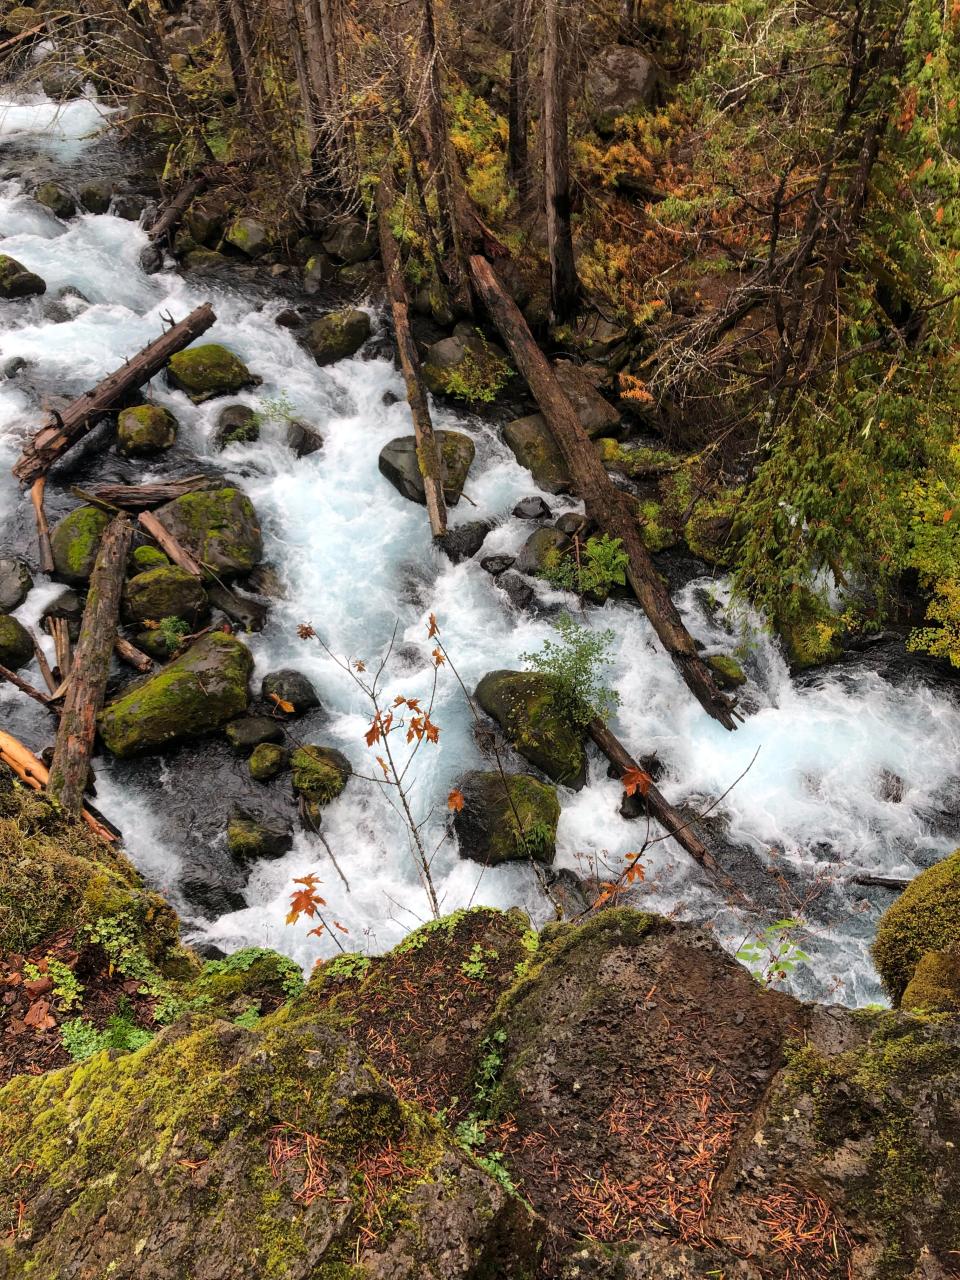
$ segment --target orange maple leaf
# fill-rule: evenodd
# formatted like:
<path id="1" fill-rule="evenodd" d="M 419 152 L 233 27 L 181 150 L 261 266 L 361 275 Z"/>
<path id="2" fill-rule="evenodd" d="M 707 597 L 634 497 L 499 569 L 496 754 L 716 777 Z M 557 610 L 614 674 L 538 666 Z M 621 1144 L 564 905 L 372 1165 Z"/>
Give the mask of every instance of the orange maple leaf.
<path id="1" fill-rule="evenodd" d="M 312 919 L 316 914 L 318 907 L 325 905 L 325 900 L 317 894 L 316 889 L 320 882 L 312 873 L 304 877 L 295 879 L 293 883 L 305 886 L 301 889 L 293 891 L 290 898 L 290 910 L 287 915 L 286 920 L 287 924 L 294 924 L 302 914 Z"/>
<path id="2" fill-rule="evenodd" d="M 646 796 L 652 784 L 652 778 L 647 772 L 639 768 L 630 768 L 624 772 L 621 779 L 626 796 L 632 796 L 639 790 L 641 796 Z"/>
<path id="3" fill-rule="evenodd" d="M 270 692 L 269 697 L 274 703 L 277 709 L 286 714 L 293 714 L 295 710 L 294 704 L 288 700 L 284 699 L 274 692 Z"/>
<path id="4" fill-rule="evenodd" d="M 431 613 L 429 616 L 428 635 L 428 639 L 434 637 L 438 632 L 438 626 L 435 614 Z"/>
<path id="5" fill-rule="evenodd" d="M 448 809 L 454 812 L 460 812 L 463 810 L 465 801 L 462 793 L 459 789 L 455 788 L 448 794 L 447 805 Z"/>

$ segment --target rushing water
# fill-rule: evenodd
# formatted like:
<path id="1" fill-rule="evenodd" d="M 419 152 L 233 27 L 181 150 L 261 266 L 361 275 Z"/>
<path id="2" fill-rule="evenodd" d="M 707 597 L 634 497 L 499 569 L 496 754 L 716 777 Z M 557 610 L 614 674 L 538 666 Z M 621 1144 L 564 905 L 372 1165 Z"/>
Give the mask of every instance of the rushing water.
<path id="1" fill-rule="evenodd" d="M 199 457 L 224 470 L 249 493 L 262 519 L 266 559 L 278 567 L 286 587 L 263 633 L 248 638 L 256 660 L 255 681 L 277 666 L 297 666 L 314 680 L 324 708 L 296 731 L 344 751 L 362 774 L 372 763 L 363 738 L 370 714 L 359 692 L 316 643 L 298 639 L 297 624 L 310 622 L 335 652 L 371 662 L 384 652 L 396 624 L 397 649 L 387 689 L 424 697 L 433 677 L 425 618 L 433 611 L 468 688 L 490 669 L 514 665 L 550 635 L 549 607 L 563 598 L 540 588 L 540 614 L 517 614 L 477 560 L 454 566 L 432 546 L 424 510 L 404 500 L 378 473 L 377 455 L 387 439 L 411 431 L 406 403 L 383 404 L 386 392 L 402 397 L 402 384 L 389 359 L 368 352 L 323 370 L 274 319 L 289 299 L 169 271 L 146 277 L 137 264 L 146 236 L 136 225 L 110 216 L 81 215 L 64 225 L 27 198 L 19 181 L 0 186 L 1 248 L 48 281 L 46 298 L 0 305 L 0 367 L 18 355 L 30 363 L 17 378 L 0 382 L 0 545 L 32 549 L 32 515 L 9 474 L 23 434 L 35 428 L 44 395 L 71 395 L 91 385 L 160 332 L 165 313 L 180 318 L 205 298 L 213 302 L 219 321 L 203 340 L 223 341 L 265 379 L 261 389 L 236 398 L 256 408 L 281 397 L 326 437 L 323 451 L 297 462 L 283 442 L 284 423 L 268 422 L 258 443 L 215 453 L 210 436 L 222 401 L 197 408 L 156 378 L 150 391 L 182 424 L 172 458 L 140 470 L 88 448 L 79 474 L 136 477 L 195 468 Z M 805 914 L 810 926 L 799 940 L 812 959 L 792 979 L 796 991 L 859 1003 L 879 997 L 867 950 L 875 921 L 890 895 L 842 885 L 856 870 L 910 874 L 955 846 L 960 713 L 944 683 L 908 673 L 891 682 L 882 661 L 863 660 L 794 684 L 774 644 L 756 626 L 745 636 L 724 618 L 725 584 L 702 579 L 683 588 L 677 603 L 708 654 L 742 645 L 750 681 L 742 702 L 752 713 L 734 735 L 708 718 L 690 696 L 639 610 L 626 601 L 588 612 L 588 625 L 615 631 L 610 677 L 623 701 L 614 728 L 637 754 L 656 751 L 666 767 L 662 788 L 672 800 L 707 806 L 744 774 L 711 816 L 713 829 L 765 885 L 764 902 L 777 915 Z M 357 778 L 324 814 L 324 832 L 351 886 L 348 894 L 316 839 L 299 833 L 288 856 L 256 866 L 245 886 L 225 851 L 223 832 L 230 801 L 250 794 L 244 766 L 211 743 L 143 762 L 98 761 L 98 804 L 123 829 L 131 858 L 180 907 L 191 939 L 221 946 L 273 945 L 307 964 L 334 944 L 284 924 L 292 878 L 312 871 L 322 878 L 331 914 L 349 930 L 346 945 L 375 951 L 391 946 L 428 913 L 402 827 L 375 787 Z M 523 906 L 540 920 L 549 913 L 530 871 L 520 866 L 484 871 L 459 857 L 452 837 L 444 840 L 446 796 L 462 768 L 481 766 L 468 711 L 454 678 L 442 671 L 435 716 L 442 738 L 420 756 L 414 800 L 419 815 L 432 814 L 426 833 L 445 910 L 473 903 Z M 595 752 L 586 789 L 563 793 L 557 866 L 604 876 L 644 839 L 642 825 L 619 817 L 620 790 Z M 496 516 L 483 552 L 515 552 L 532 528 L 509 514 L 518 499 L 537 491 L 490 425 L 438 411 L 438 424 L 469 431 L 478 453 L 456 521 Z M 763 923 L 722 902 L 681 851 L 662 841 L 646 852 L 642 904 L 709 923 L 732 950 Z M 80 100 L 61 109 L 39 99 L 0 106 L 0 138 L 73 170 L 95 151 L 89 136 L 100 118 L 95 104 Z M 51 738 L 44 712 L 4 686 L 0 691 L 0 720 L 38 749 Z M 40 578 L 18 616 L 32 624 L 57 589 Z M 54 517 L 74 504 L 53 478 L 49 502 Z M 884 770 L 904 780 L 901 800 L 885 799 Z M 64 288 L 80 292 L 54 314 L 50 304 Z M 556 513 L 572 502 L 548 498 Z"/>

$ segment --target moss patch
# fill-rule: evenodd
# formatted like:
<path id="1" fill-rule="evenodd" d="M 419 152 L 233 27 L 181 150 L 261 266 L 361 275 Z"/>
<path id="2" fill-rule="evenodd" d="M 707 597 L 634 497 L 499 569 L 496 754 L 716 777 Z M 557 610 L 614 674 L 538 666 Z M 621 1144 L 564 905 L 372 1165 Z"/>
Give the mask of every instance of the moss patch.
<path id="1" fill-rule="evenodd" d="M 960 942 L 960 849 L 917 877 L 881 918 L 872 950 L 873 958 L 887 991 L 895 1003 L 899 1003 L 925 952 L 946 950 Z"/>
<path id="2" fill-rule="evenodd" d="M 205 344 L 186 349 L 172 356 L 167 369 L 168 381 L 176 388 L 184 391 L 196 404 L 220 395 L 236 393 L 247 387 L 258 385 L 260 381 L 235 354 L 219 344 Z"/>
<path id="3" fill-rule="evenodd" d="M 110 522 L 110 517 L 106 512 L 89 504 L 76 508 L 58 521 L 51 532 L 51 542 L 56 576 L 67 583 L 77 586 L 85 585 L 92 572 L 103 533 Z"/>
<path id="4" fill-rule="evenodd" d="M 311 745 L 296 749 L 290 757 L 293 789 L 313 804 L 322 807 L 336 799 L 342 792 L 352 771 L 352 766 L 342 753 L 332 748 Z"/>
<path id="5" fill-rule="evenodd" d="M 475 695 L 482 709 L 500 725 L 517 751 L 554 781 L 579 789 L 585 783 L 586 759 L 582 736 L 560 711 L 555 684 L 543 674 L 500 670 L 484 676 L 477 687 Z"/>

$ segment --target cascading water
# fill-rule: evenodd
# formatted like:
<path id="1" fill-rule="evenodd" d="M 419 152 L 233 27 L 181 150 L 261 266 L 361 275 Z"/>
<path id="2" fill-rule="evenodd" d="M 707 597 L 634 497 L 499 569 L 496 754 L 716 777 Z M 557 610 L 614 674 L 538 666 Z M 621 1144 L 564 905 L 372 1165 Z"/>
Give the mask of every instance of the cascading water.
<path id="1" fill-rule="evenodd" d="M 264 298 L 263 289 L 175 274 L 143 275 L 137 262 L 146 237 L 136 225 L 108 215 L 80 215 L 65 225 L 30 200 L 16 179 L 0 188 L 1 248 L 47 280 L 47 298 L 2 305 L 0 367 L 18 356 L 29 363 L 19 377 L 0 382 L 0 545 L 32 548 L 32 515 L 9 473 L 23 435 L 36 426 L 44 394 L 76 395 L 160 333 L 164 313 L 178 317 L 210 298 L 219 318 L 206 339 L 226 343 L 264 379 L 262 389 L 236 398 L 258 409 L 280 397 L 326 438 L 323 451 L 297 461 L 283 442 L 284 423 L 267 420 L 259 442 L 215 453 L 210 438 L 220 403 L 196 407 L 157 378 L 149 390 L 182 424 L 174 455 L 150 470 L 99 453 L 76 465 L 141 481 L 212 458 L 249 493 L 262 520 L 266 559 L 278 567 L 287 595 L 274 603 L 265 631 L 249 637 L 259 677 L 283 665 L 304 670 L 320 693 L 324 710 L 295 728 L 304 739 L 339 747 L 362 774 L 372 765 L 363 739 L 370 711 L 351 682 L 315 642 L 298 639 L 297 624 L 310 622 L 334 652 L 369 662 L 382 654 L 397 626 L 390 691 L 423 697 L 433 677 L 425 618 L 433 611 L 468 689 L 490 669 L 513 666 L 552 633 L 548 614 L 517 614 L 477 559 L 454 566 L 432 546 L 424 511 L 401 497 L 378 472 L 378 452 L 391 437 L 410 432 L 406 403 L 384 404 L 385 392 L 403 397 L 402 383 L 389 358 L 363 355 L 322 370 L 274 318 L 289 301 Z M 960 740 L 960 712 L 942 682 L 914 666 L 892 683 L 883 658 L 867 656 L 794 684 L 774 644 L 754 625 L 745 646 L 747 723 L 730 735 L 699 710 L 637 607 L 623 601 L 587 611 L 589 626 L 614 630 L 610 677 L 622 700 L 614 728 L 636 754 L 656 751 L 666 768 L 661 786 L 672 801 L 706 807 L 743 775 L 710 816 L 713 838 L 723 837 L 783 916 L 803 910 L 810 925 L 799 940 L 811 958 L 791 978 L 796 991 L 860 1004 L 880 996 L 867 948 L 885 894 L 843 885 L 857 871 L 909 874 L 953 848 L 960 806 L 952 789 Z M 180 908 L 190 937 L 228 950 L 245 945 L 274 946 L 307 965 L 334 945 L 284 923 L 292 879 L 312 871 L 321 878 L 331 914 L 350 931 L 344 944 L 356 949 L 385 950 L 428 914 L 402 826 L 374 786 L 357 778 L 324 814 L 323 831 L 351 886 L 348 894 L 316 839 L 301 833 L 285 857 L 256 865 L 246 885 L 230 867 L 222 834 L 230 801 L 250 788 L 244 765 L 207 742 L 146 761 L 97 760 L 99 805 L 123 830 L 130 857 Z M 414 799 L 419 815 L 433 811 L 425 833 L 445 911 L 472 903 L 523 907 L 540 920 L 550 914 L 531 872 L 522 865 L 484 871 L 459 857 L 452 837 L 444 840 L 446 797 L 462 769 L 482 766 L 464 699 L 450 672 L 441 671 L 435 718 L 442 738 L 420 755 Z M 562 794 L 557 866 L 604 876 L 643 842 L 643 824 L 619 817 L 620 788 L 594 753 L 588 788 Z M 469 431 L 478 447 L 467 490 L 477 509 L 458 507 L 454 520 L 498 516 L 483 552 L 515 552 L 533 526 L 508 515 L 517 500 L 537 491 L 490 425 L 440 411 L 437 424 Z M 720 899 L 682 852 L 663 840 L 645 852 L 641 904 L 710 923 L 731 949 L 763 925 Z M 19 172 L 30 173 L 25 154 L 71 166 L 81 163 L 101 113 L 83 99 L 62 107 L 39 100 L 0 104 L 0 137 L 15 142 Z M 677 595 L 681 612 L 708 652 L 727 652 L 742 639 L 725 619 L 726 584 L 699 578 Z M 51 738 L 46 713 L 4 685 L 0 690 L 2 722 L 37 750 Z M 33 625 L 57 588 L 40 580 L 16 616 Z M 75 502 L 51 484 L 49 513 L 55 517 Z M 884 774 L 902 778 L 902 795 L 884 793 Z M 540 602 L 559 606 L 565 598 L 540 587 Z M 53 315 L 49 303 L 65 288 L 69 293 Z"/>

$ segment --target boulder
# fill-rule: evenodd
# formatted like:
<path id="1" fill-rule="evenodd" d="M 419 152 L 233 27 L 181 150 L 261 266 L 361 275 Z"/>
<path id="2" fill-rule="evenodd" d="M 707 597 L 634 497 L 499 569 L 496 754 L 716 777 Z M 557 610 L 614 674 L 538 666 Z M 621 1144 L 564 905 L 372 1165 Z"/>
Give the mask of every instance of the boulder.
<path id="1" fill-rule="evenodd" d="M 571 480 L 566 463 L 542 415 L 534 414 L 509 422 L 503 429 L 504 439 L 520 464 L 530 470 L 538 487 L 548 493 L 555 494 L 570 492 Z"/>
<path id="2" fill-rule="evenodd" d="M 172 356 L 167 367 L 167 379 L 171 386 L 185 392 L 196 404 L 221 395 L 232 394 L 258 384 L 263 380 L 253 374 L 237 356 L 220 344 L 209 343 L 191 347 Z"/>
<path id="3" fill-rule="evenodd" d="M 71 588 L 65 588 L 45 607 L 41 616 L 41 623 L 47 623 L 49 619 L 62 619 L 67 622 L 70 638 L 75 641 L 78 637 L 83 613 L 83 604 L 77 592 Z"/>
<path id="4" fill-rule="evenodd" d="M 571 540 L 565 533 L 553 527 L 539 527 L 529 536 L 521 549 L 516 562 L 517 572 L 537 576 L 549 576 L 549 570 L 558 564 L 560 560 L 571 551 L 573 545 Z"/>
<path id="5" fill-rule="evenodd" d="M 227 845 L 233 857 L 242 862 L 251 862 L 266 858 L 279 858 L 292 848 L 293 838 L 291 827 L 274 818 L 266 819 L 254 817 L 239 808 L 230 818 L 227 829 Z"/>
<path id="6" fill-rule="evenodd" d="M 147 206 L 148 202 L 144 196 L 128 193 L 114 194 L 111 204 L 111 211 L 114 216 L 130 222 L 139 222 Z"/>
<path id="7" fill-rule="evenodd" d="M 283 741 L 283 727 L 278 720 L 269 716 L 243 716 L 228 723 L 225 728 L 225 735 L 229 743 L 237 753 L 246 756 L 262 744 L 275 744 Z"/>
<path id="8" fill-rule="evenodd" d="M 572 511 L 566 512 L 557 519 L 554 527 L 572 538 L 576 535 L 582 541 L 588 536 L 592 527 L 592 521 L 583 513 Z"/>
<path id="9" fill-rule="evenodd" d="M 248 497 L 241 491 L 231 486 L 218 489 L 200 490 L 185 494 L 158 509 L 156 515 L 163 526 L 205 566 L 221 577 L 249 572 L 261 560 L 262 540 L 256 512 Z"/>
<path id="10" fill-rule="evenodd" d="M 467 328 L 428 346 L 422 368 L 423 382 L 434 395 L 448 397 L 471 404 L 492 402 L 511 376 L 512 371 L 503 350 L 472 329 Z"/>
<path id="11" fill-rule="evenodd" d="M 504 591 L 513 607 L 521 612 L 527 609 L 535 599 L 535 591 L 528 581 L 517 572 L 510 570 L 499 575 L 496 580 L 497 586 Z"/>
<path id="12" fill-rule="evenodd" d="M 146 404 L 122 410 L 118 417 L 117 428 L 118 451 L 129 457 L 146 457 L 171 448 L 176 442 L 178 430 L 178 421 L 167 409 L 156 405 Z"/>
<path id="13" fill-rule="evenodd" d="M 495 577 L 500 575 L 512 568 L 515 563 L 515 557 L 504 554 L 496 554 L 482 558 L 480 563 L 483 570 Z"/>
<path id="14" fill-rule="evenodd" d="M 306 337 L 306 345 L 319 365 L 324 366 L 354 355 L 371 336 L 371 323 L 369 313 L 353 308 L 345 308 L 328 314 L 311 324 Z"/>
<path id="15" fill-rule="evenodd" d="M 467 773 L 457 784 L 464 799 L 463 808 L 454 813 L 454 825 L 461 855 L 488 866 L 531 858 L 550 864 L 555 857 L 557 824 L 561 813 L 555 787 L 526 774 L 506 775 L 506 787 L 499 771 Z"/>
<path id="16" fill-rule="evenodd" d="M 586 782 L 586 757 L 582 734 L 561 711 L 555 681 L 542 673 L 498 670 L 485 675 L 476 687 L 475 696 L 481 708 L 498 723 L 513 746 L 523 757 L 553 780 L 578 791 Z"/>
<path id="17" fill-rule="evenodd" d="M 53 555 L 55 576 L 71 585 L 78 586 L 85 585 L 93 569 L 102 536 L 111 519 L 107 513 L 91 505 L 84 505 L 73 510 L 56 523 L 51 532 L 51 543 Z"/>
<path id="18" fill-rule="evenodd" d="M 182 260 L 182 265 L 185 269 L 198 272 L 213 271 L 228 265 L 230 260 L 224 255 L 215 250 L 204 248 L 191 250 L 185 254 Z"/>
<path id="19" fill-rule="evenodd" d="M 39 203 L 49 209 L 61 220 L 66 220 L 73 217 L 76 212 L 76 202 L 73 196 L 57 183 L 49 180 L 40 186 L 33 193 L 34 199 Z"/>
<path id="20" fill-rule="evenodd" d="M 169 559 L 164 553 L 154 546 L 148 544 L 134 548 L 130 558 L 132 569 L 134 573 L 167 566 L 171 563 Z"/>
<path id="21" fill-rule="evenodd" d="M 298 420 L 289 421 L 286 436 L 286 444 L 295 454 L 299 458 L 311 455 L 323 448 L 323 437 L 313 428 Z"/>
<path id="22" fill-rule="evenodd" d="M 512 510 L 512 515 L 517 518 L 528 520 L 545 520 L 550 518 L 552 513 L 550 508 L 543 499 L 538 496 L 531 496 L 520 500 Z"/>
<path id="23" fill-rule="evenodd" d="M 419 466 L 415 436 L 393 438 L 381 451 L 379 458 L 379 470 L 403 496 L 425 506 L 425 492 Z M 455 506 L 459 502 L 467 476 L 475 455 L 475 447 L 471 438 L 461 432 L 440 430 L 435 433 L 440 448 L 444 498 L 448 506 Z"/>
<path id="24" fill-rule="evenodd" d="M 167 565 L 144 570 L 128 580 L 123 590 L 123 613 L 128 621 L 142 625 L 149 621 L 158 622 L 166 618 L 179 618 L 195 627 L 208 612 L 207 594 L 198 580 L 177 565 Z"/>
<path id="25" fill-rule="evenodd" d="M 260 430 L 260 419 L 253 409 L 243 404 L 233 404 L 225 407 L 219 412 L 213 434 L 213 446 L 221 451 L 234 443 L 251 443 L 259 440 Z"/>
<path id="26" fill-rule="evenodd" d="M 91 181 L 82 186 L 79 191 L 79 200 L 83 209 L 92 214 L 102 215 L 108 212 L 113 194 L 113 188 L 110 183 L 103 181 Z"/>
<path id="27" fill-rule="evenodd" d="M 880 919 L 872 949 L 872 956 L 887 991 L 896 1006 L 900 1003 L 922 959 L 927 952 L 948 950 L 960 945 L 960 849 L 916 877 Z"/>
<path id="28" fill-rule="evenodd" d="M 17 619 L 7 614 L 0 614 L 0 664 L 12 670 L 17 670 L 31 661 L 34 655 L 33 645 L 29 632 Z"/>
<path id="29" fill-rule="evenodd" d="M 740 664 L 732 657 L 725 655 L 714 655 L 705 660 L 713 673 L 715 681 L 719 688 L 725 690 L 733 690 L 746 684 L 747 678 Z"/>
<path id="30" fill-rule="evenodd" d="M 226 231 L 224 238 L 226 242 L 248 257 L 256 258 L 261 256 L 271 248 L 270 235 L 263 223 L 251 217 L 241 217 L 232 222 Z"/>
<path id="31" fill-rule="evenodd" d="M 270 781 L 280 773 L 289 764 L 289 751 L 273 742 L 266 741 L 259 744 L 255 747 L 249 758 L 248 767 L 251 777 L 256 781 L 264 783 Z"/>
<path id="32" fill-rule="evenodd" d="M 455 563 L 459 563 L 476 555 L 493 526 L 492 522 L 483 520 L 468 522 L 448 530 L 438 542 L 448 557 Z"/>
<path id="33" fill-rule="evenodd" d="M 323 250 L 331 257 L 345 263 L 356 263 L 371 258 L 377 250 L 377 237 L 375 231 L 369 227 L 367 223 L 356 219 L 341 219 L 329 228 L 322 239 Z"/>
<path id="34" fill-rule="evenodd" d="M 960 1014 L 960 941 L 947 950 L 925 952 L 919 961 L 901 1000 L 901 1009 L 929 1014 Z"/>
<path id="35" fill-rule="evenodd" d="M 205 246 L 212 249 L 218 245 L 223 237 L 225 228 L 225 208 L 216 198 L 202 198 L 193 202 L 183 218 L 182 227 L 196 245 Z"/>
<path id="36" fill-rule="evenodd" d="M 314 687 L 308 678 L 294 669 L 282 669 L 265 675 L 261 685 L 261 695 L 264 701 L 273 707 L 279 707 L 280 702 L 291 704 L 293 710 L 289 712 L 279 708 L 284 714 L 298 716 L 321 705 Z"/>
<path id="37" fill-rule="evenodd" d="M 653 104 L 661 77 L 660 70 L 652 60 L 636 48 L 612 43 L 600 49 L 589 60 L 586 71 L 585 86 L 591 117 L 599 133 L 606 134 L 612 132 L 617 117 L 633 114 Z"/>
<path id="38" fill-rule="evenodd" d="M 41 277 L 30 271 L 15 259 L 5 254 L 0 254 L 0 299 L 10 300 L 45 294 L 46 284 Z"/>
<path id="39" fill-rule="evenodd" d="M 321 251 L 310 256 L 304 265 L 303 278 L 304 291 L 309 295 L 316 294 L 336 277 L 337 271 L 336 265 L 328 255 Z"/>
<path id="40" fill-rule="evenodd" d="M 321 810 L 337 798 L 343 791 L 352 772 L 352 767 L 344 754 L 333 748 L 311 745 L 295 749 L 290 756 L 291 779 L 294 791 L 305 804 L 305 826 L 309 829 L 319 824 Z"/>
<path id="41" fill-rule="evenodd" d="M 84 75 L 72 66 L 57 63 L 48 57 L 40 67 L 40 82 L 42 90 L 50 99 L 62 102 L 82 95 Z"/>
<path id="42" fill-rule="evenodd" d="M 108 750 L 121 757 L 159 749 L 172 742 L 201 735 L 219 728 L 245 711 L 249 703 L 248 682 L 253 666 L 253 659 L 248 649 L 233 636 L 222 632 L 212 632 L 198 640 L 182 655 L 106 705 L 98 719 L 100 735 Z"/>
<path id="43" fill-rule="evenodd" d="M 587 435 L 592 439 L 616 434 L 620 430 L 621 420 L 619 413 L 596 389 L 581 367 L 569 361 L 558 360 L 553 363 L 553 370 L 559 384 L 570 400 Z"/>
<path id="44" fill-rule="evenodd" d="M 207 583 L 206 591 L 211 605 L 214 609 L 218 609 L 228 618 L 247 631 L 255 632 L 263 629 L 269 615 L 269 606 L 263 602 L 241 594 L 236 590 L 215 581 Z"/>
<path id="45" fill-rule="evenodd" d="M 33 581 L 29 568 L 23 560 L 15 556 L 0 557 L 0 613 L 9 613 L 18 608 L 25 600 L 33 585 Z"/>

